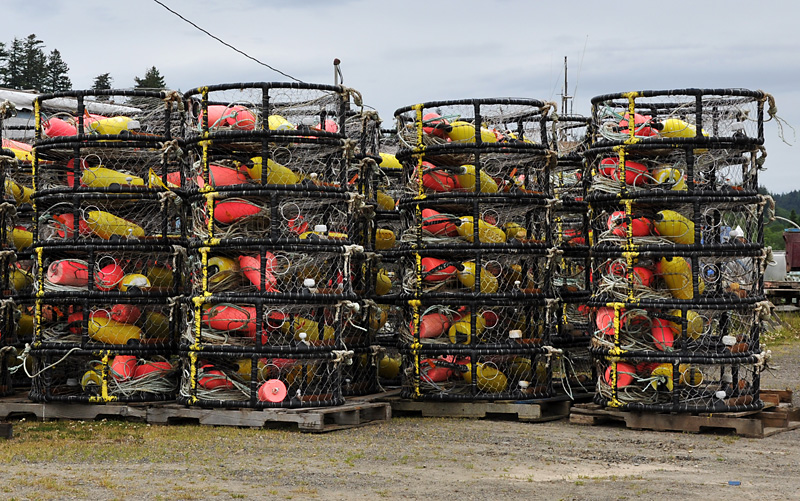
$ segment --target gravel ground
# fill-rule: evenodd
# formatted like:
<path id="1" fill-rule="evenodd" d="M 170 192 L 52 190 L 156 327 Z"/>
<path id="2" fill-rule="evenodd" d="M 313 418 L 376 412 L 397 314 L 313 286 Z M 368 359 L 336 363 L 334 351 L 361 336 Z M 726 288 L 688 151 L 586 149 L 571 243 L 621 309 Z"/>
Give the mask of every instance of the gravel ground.
<path id="1" fill-rule="evenodd" d="M 571 425 L 567 420 L 542 423 L 521 423 L 513 421 L 397 417 L 386 423 L 319 435 L 300 433 L 292 429 L 259 430 L 186 426 L 152 427 L 144 424 L 115 421 L 104 422 L 14 423 L 15 438 L 0 445 L 0 497 L 7 499 L 379 499 L 455 499 L 459 501 L 499 499 L 651 499 L 667 496 L 694 499 L 799 499 L 800 484 L 800 429 L 761 439 L 749 439 L 726 434 L 695 434 L 637 431 L 614 425 L 590 426 Z M 795 406 L 800 388 L 800 354 L 790 347 L 777 347 L 771 364 L 779 369 L 764 375 L 762 387 L 795 390 Z"/>

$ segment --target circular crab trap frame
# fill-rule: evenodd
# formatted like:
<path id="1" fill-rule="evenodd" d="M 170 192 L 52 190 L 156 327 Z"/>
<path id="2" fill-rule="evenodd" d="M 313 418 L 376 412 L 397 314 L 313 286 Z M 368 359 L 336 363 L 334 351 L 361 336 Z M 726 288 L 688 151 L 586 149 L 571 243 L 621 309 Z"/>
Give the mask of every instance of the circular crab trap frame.
<path id="1" fill-rule="evenodd" d="M 61 350 L 41 349 L 32 354 L 33 363 L 29 374 L 32 379 L 30 398 L 35 401 L 44 402 L 103 403 L 112 402 L 142 402 L 174 400 L 177 394 L 180 372 L 180 363 L 172 350 L 151 350 L 139 352 L 128 350 L 95 351 L 76 349 L 66 352 Z"/>
<path id="2" fill-rule="evenodd" d="M 247 355 L 239 353 L 206 353 L 202 351 L 188 350 L 181 352 L 183 374 L 177 402 L 195 406 L 226 408 L 289 408 L 335 406 L 344 404 L 342 389 L 342 365 L 352 362 L 353 352 L 333 351 L 321 353 L 303 353 L 281 354 L 267 352 Z"/>
<path id="3" fill-rule="evenodd" d="M 763 245 L 763 220 L 770 217 L 772 200 L 757 193 L 757 174 L 764 161 L 763 135 L 764 105 L 769 95 L 740 89 L 684 89 L 672 91 L 649 91 L 600 96 L 593 99 L 592 144 L 585 154 L 586 166 L 584 173 L 592 236 L 591 307 L 592 352 L 598 359 L 596 401 L 616 408 L 661 411 L 741 410 L 760 407 L 757 372 L 764 365 L 760 334 L 769 309 L 763 290 L 763 272 L 770 258 Z M 746 375 L 732 394 L 725 385 L 725 373 Z M 702 386 L 694 377 L 680 375 L 698 364 L 702 366 Z"/>
<path id="4" fill-rule="evenodd" d="M 537 382 L 528 376 L 517 381 L 494 364 L 501 359 L 504 365 L 514 358 L 505 355 L 519 352 L 530 359 L 540 355 L 548 343 L 546 301 L 551 295 L 551 263 L 556 257 L 551 226 L 552 184 L 550 179 L 558 156 L 550 147 L 548 135 L 549 104 L 530 99 L 477 99 L 423 103 L 395 111 L 399 149 L 396 156 L 403 164 L 403 191 L 398 206 L 402 217 L 395 263 L 384 261 L 376 276 L 376 285 L 381 285 L 382 274 L 392 279 L 388 293 L 403 309 L 404 315 L 399 325 L 400 343 L 405 358 L 403 378 L 404 396 L 418 399 L 453 400 L 508 398 L 536 398 L 550 394 L 549 380 Z M 446 379 L 433 380 L 420 370 L 423 358 L 436 375 L 439 364 Z M 473 369 L 466 369 L 465 361 L 475 361 Z M 497 374 L 488 378 L 483 372 Z"/>
<path id="5" fill-rule="evenodd" d="M 192 214 L 188 221 L 193 235 L 189 264 L 193 284 L 192 299 L 187 302 L 182 349 L 186 356 L 197 357 L 237 354 L 254 359 L 279 355 L 290 359 L 317 360 L 307 364 L 310 369 L 338 352 L 371 346 L 370 330 L 363 326 L 364 314 L 358 301 L 366 273 L 362 246 L 369 241 L 372 206 L 366 202 L 375 197 L 371 179 L 377 164 L 378 121 L 376 115 L 362 110 L 357 92 L 340 86 L 278 83 L 245 83 L 202 87 L 185 93 L 189 113 L 185 113 L 184 128 L 188 152 L 184 172 Z M 207 378 L 193 380 L 184 373 L 184 400 L 191 404 L 223 407 L 308 405 L 305 400 L 292 401 L 297 389 L 283 402 L 262 401 L 257 398 L 258 387 L 242 385 L 233 373 L 221 392 L 208 393 Z M 338 375 L 322 379 L 340 387 L 323 389 L 330 398 L 310 398 L 319 405 L 338 405 L 342 392 Z M 354 98 L 361 110 L 351 110 L 350 99 Z"/>
<path id="6" fill-rule="evenodd" d="M 59 400 L 79 402 L 140 401 L 174 399 L 179 375 L 175 358 L 181 317 L 179 297 L 183 295 L 186 272 L 186 205 L 182 200 L 182 149 L 178 143 L 183 105 L 180 94 L 173 92 L 109 90 L 105 91 L 71 91 L 39 96 L 34 103 L 36 115 L 36 138 L 32 173 L 34 218 L 32 227 L 34 323 L 31 357 L 40 362 L 33 375 L 31 398 L 42 401 Z M 123 359 L 130 369 L 141 366 L 142 379 L 113 370 L 113 360 L 121 367 Z"/>

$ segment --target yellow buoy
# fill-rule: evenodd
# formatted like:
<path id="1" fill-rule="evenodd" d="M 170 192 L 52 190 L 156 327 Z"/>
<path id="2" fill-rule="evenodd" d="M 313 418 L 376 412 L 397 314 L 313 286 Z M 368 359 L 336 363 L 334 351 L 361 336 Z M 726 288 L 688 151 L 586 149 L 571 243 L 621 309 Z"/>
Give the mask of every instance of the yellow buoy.
<path id="1" fill-rule="evenodd" d="M 293 171 L 286 167 L 273 161 L 272 159 L 267 159 L 267 170 L 265 183 L 275 185 L 291 185 L 299 183 L 300 179 Z M 245 164 L 245 168 L 250 178 L 257 181 L 261 179 L 262 175 L 262 157 L 251 157 L 252 166 Z"/>
<path id="2" fill-rule="evenodd" d="M 658 212 L 653 220 L 654 225 L 659 234 L 677 244 L 694 244 L 695 240 L 695 227 L 693 222 L 676 211 L 668 210 L 663 210 Z"/>
<path id="3" fill-rule="evenodd" d="M 4 185 L 6 195 L 12 197 L 17 205 L 23 204 L 25 203 L 30 204 L 33 193 L 33 189 L 19 184 L 12 180 L 13 179 L 6 178 Z"/>
<path id="4" fill-rule="evenodd" d="M 672 138 L 693 138 L 697 136 L 697 130 L 696 126 L 682 120 L 674 118 L 670 118 L 662 122 L 662 128 L 659 132 L 661 136 Z M 703 136 L 708 137 L 708 133 L 702 130 L 701 132 Z"/>
<path id="5" fill-rule="evenodd" d="M 501 229 L 496 226 L 479 219 L 478 224 L 478 229 L 479 241 L 482 243 L 506 243 L 506 233 Z M 474 242 L 474 222 L 472 216 L 460 216 L 461 223 L 457 228 L 458 235 L 469 242 Z"/>
<path id="6" fill-rule="evenodd" d="M 686 313 L 687 327 L 687 336 L 688 336 L 696 340 L 701 336 L 704 331 L 704 322 L 702 317 L 696 312 L 688 309 Z M 682 311 L 680 310 L 670 310 L 669 314 L 683 319 Z M 675 322 L 671 322 L 675 328 L 675 332 L 681 332 L 681 325 Z"/>
<path id="7" fill-rule="evenodd" d="M 144 314 L 144 321 L 142 325 L 142 328 L 148 339 L 168 339 L 170 335 L 170 325 L 169 316 L 156 311 L 146 311 Z"/>
<path id="8" fill-rule="evenodd" d="M 208 273 L 208 281 L 209 285 L 215 285 L 226 280 L 227 279 L 232 276 L 240 276 L 241 272 L 240 265 L 236 260 L 222 256 L 214 256 L 209 258 L 207 267 Z"/>
<path id="9" fill-rule="evenodd" d="M 85 221 L 87 225 L 95 235 L 105 240 L 109 240 L 114 236 L 125 238 L 141 238 L 145 236 L 145 232 L 139 225 L 104 211 L 94 210 L 87 212 Z"/>
<path id="10" fill-rule="evenodd" d="M 675 256 L 670 258 L 663 257 L 659 263 L 660 269 L 660 273 L 670 292 L 675 299 L 680 299 L 685 300 L 694 298 L 693 293 L 692 271 L 690 265 L 684 258 Z M 701 295 L 704 291 L 705 283 L 700 279 L 698 286 L 698 290 Z"/>
<path id="11" fill-rule="evenodd" d="M 393 379 L 397 377 L 399 373 L 401 363 L 401 359 L 390 357 L 385 355 L 379 360 L 378 369 L 378 376 L 385 379 Z"/>
<path id="12" fill-rule="evenodd" d="M 320 341 L 319 326 L 317 322 L 311 319 L 297 316 L 291 325 L 285 321 L 281 326 L 281 331 L 285 334 L 290 334 L 292 326 L 294 329 L 294 339 L 298 341 L 304 340 L 311 343 Z M 325 341 L 333 340 L 335 333 L 333 327 L 327 325 L 323 327 L 322 339 Z"/>
<path id="13" fill-rule="evenodd" d="M 33 237 L 31 232 L 27 230 L 20 228 L 12 228 L 12 240 L 13 244 L 17 250 L 25 249 L 31 246 Z"/>
<path id="14" fill-rule="evenodd" d="M 493 366 L 489 364 L 478 362 L 476 369 L 476 373 L 477 379 L 476 384 L 478 389 L 483 392 L 490 393 L 500 393 L 506 390 L 507 386 L 507 377 L 503 373 Z M 462 373 L 462 377 L 468 384 L 472 383 L 471 363 L 466 363 L 467 370 Z"/>
<path id="15" fill-rule="evenodd" d="M 661 167 L 653 170 L 652 173 L 653 178 L 660 184 L 668 184 L 672 185 L 670 189 L 673 191 L 686 191 L 687 187 L 683 173 L 678 169 L 667 167 Z"/>
<path id="16" fill-rule="evenodd" d="M 268 126 L 270 130 L 294 130 L 297 128 L 292 124 L 284 117 L 280 115 L 269 115 L 268 120 Z"/>
<path id="17" fill-rule="evenodd" d="M 382 210 L 391 211 L 395 210 L 395 200 L 389 195 L 382 191 L 378 190 L 376 197 L 377 207 Z"/>
<path id="18" fill-rule="evenodd" d="M 20 317 L 18 321 L 17 330 L 17 337 L 27 337 L 33 335 L 33 316 L 29 314 L 25 313 L 21 313 Z"/>
<path id="19" fill-rule="evenodd" d="M 136 273 L 132 273 L 124 276 L 118 285 L 119 291 L 126 292 L 135 288 L 141 290 L 150 288 L 151 284 L 148 278 L 144 275 Z"/>
<path id="20" fill-rule="evenodd" d="M 466 315 L 452 324 L 449 329 L 448 334 L 451 343 L 456 344 L 469 344 L 473 341 L 471 337 L 473 332 L 471 325 L 471 315 Z M 478 314 L 479 315 L 475 315 L 475 334 L 478 336 L 484 332 L 486 328 L 486 323 L 484 317 Z"/>
<path id="21" fill-rule="evenodd" d="M 448 138 L 453 142 L 470 143 L 474 143 L 475 141 L 476 133 L 475 126 L 469 122 L 459 121 L 450 122 L 451 128 L 446 134 Z M 491 130 L 481 127 L 480 132 L 481 141 L 487 143 L 493 143 L 497 142 L 497 136 Z"/>
<path id="22" fill-rule="evenodd" d="M 527 238 L 527 231 L 520 225 L 514 222 L 507 222 L 504 226 L 506 236 L 506 240 L 523 240 Z"/>
<path id="23" fill-rule="evenodd" d="M 651 371 L 651 377 L 659 376 L 662 378 L 658 380 L 654 380 L 650 383 L 653 389 L 657 389 L 658 383 L 661 382 L 665 383 L 668 390 L 672 391 L 674 387 L 673 380 L 673 368 L 672 364 L 666 363 L 660 364 Z"/>
<path id="24" fill-rule="evenodd" d="M 161 266 L 153 266 L 148 269 L 146 273 L 146 277 L 149 281 L 152 287 L 161 288 L 171 288 L 174 284 L 174 275 L 171 269 Z"/>
<path id="25" fill-rule="evenodd" d="M 90 370 L 85 372 L 81 379 L 81 387 L 85 392 L 91 386 L 95 386 L 100 387 L 102 384 L 102 378 L 101 374 L 94 370 Z"/>
<path id="26" fill-rule="evenodd" d="M 402 165 L 397 159 L 395 155 L 381 152 L 379 154 L 381 158 L 381 162 L 379 164 L 380 167 L 390 169 L 402 169 Z"/>
<path id="27" fill-rule="evenodd" d="M 460 167 L 463 169 L 462 173 L 455 174 L 461 188 L 471 192 L 476 192 L 476 169 L 474 165 L 467 164 Z M 497 183 L 485 171 L 485 169 L 481 169 L 479 177 L 480 181 L 480 192 L 485 193 L 498 193 L 498 188 Z"/>
<path id="28" fill-rule="evenodd" d="M 121 116 L 116 116 L 92 121 L 88 123 L 88 128 L 98 134 L 105 135 L 116 135 L 126 131 L 135 130 L 140 128 L 140 122 L 129 117 Z"/>
<path id="29" fill-rule="evenodd" d="M 392 248 L 396 242 L 396 235 L 392 230 L 379 228 L 380 229 L 376 229 L 375 238 L 375 250 L 384 250 Z"/>
<path id="30" fill-rule="evenodd" d="M 88 321 L 88 331 L 91 338 L 96 341 L 107 344 L 124 345 L 133 340 L 141 340 L 141 330 L 138 326 L 117 322 L 101 315 L 93 314 Z"/>
<path id="31" fill-rule="evenodd" d="M 474 291 L 475 290 L 476 274 L 476 266 L 474 262 L 463 262 L 463 269 L 457 272 L 458 279 L 462 285 Z M 496 277 L 484 268 L 481 268 L 480 277 L 480 292 L 486 294 L 492 294 L 498 291 L 499 285 Z"/>
<path id="32" fill-rule="evenodd" d="M 145 183 L 143 178 L 130 174 L 113 170 L 100 166 L 96 167 L 88 167 L 83 170 L 81 177 L 81 183 L 87 187 L 96 188 L 106 188 L 113 185 L 117 185 L 121 187 L 130 186 L 144 186 Z"/>
<path id="33" fill-rule="evenodd" d="M 21 291 L 30 287 L 33 285 L 33 276 L 29 272 L 19 268 L 12 268 L 10 275 L 10 281 L 15 291 Z"/>
<path id="34" fill-rule="evenodd" d="M 385 269 L 379 269 L 376 275 L 375 291 L 377 295 L 381 296 L 389 293 L 392 287 L 392 282 L 390 277 Z"/>

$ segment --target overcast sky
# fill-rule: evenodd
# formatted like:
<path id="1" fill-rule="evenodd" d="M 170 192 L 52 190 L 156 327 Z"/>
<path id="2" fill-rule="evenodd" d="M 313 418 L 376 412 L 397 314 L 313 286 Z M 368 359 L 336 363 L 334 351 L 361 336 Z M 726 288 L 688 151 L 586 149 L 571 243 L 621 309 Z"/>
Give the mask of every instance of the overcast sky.
<path id="1" fill-rule="evenodd" d="M 392 126 L 394 109 L 424 101 L 492 97 L 518 97 L 560 101 L 565 55 L 569 61 L 569 93 L 574 95 L 574 113 L 589 115 L 591 98 L 600 94 L 649 89 L 742 87 L 763 90 L 775 95 L 780 116 L 800 131 L 800 2 L 793 0 L 752 2 L 707 0 L 629 3 L 625 2 L 440 0 L 371 1 L 299 0 L 160 0 L 167 6 L 240 50 L 300 80 L 315 83 L 333 83 L 333 58 L 340 58 L 345 85 L 361 91 L 365 103 L 377 109 L 386 126 Z M 57 48 L 70 68 L 69 75 L 75 89 L 91 88 L 95 76 L 109 72 L 115 88 L 128 88 L 152 66 L 157 67 L 170 89 L 185 91 L 203 85 L 234 82 L 283 81 L 288 79 L 249 59 L 194 28 L 151 0 L 2 0 L 3 40 L 8 46 L 15 37 L 23 39 L 33 32 L 44 42 L 46 52 Z M 790 130 L 786 131 L 787 146 L 780 140 L 775 122 L 766 124 L 767 170 L 761 174 L 761 184 L 777 193 L 800 189 L 799 147 Z"/>

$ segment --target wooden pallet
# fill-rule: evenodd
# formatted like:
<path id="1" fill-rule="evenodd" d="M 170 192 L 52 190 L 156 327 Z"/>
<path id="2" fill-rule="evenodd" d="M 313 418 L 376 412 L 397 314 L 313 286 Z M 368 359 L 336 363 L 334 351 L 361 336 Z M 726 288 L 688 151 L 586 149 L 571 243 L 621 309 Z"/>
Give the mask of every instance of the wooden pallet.
<path id="1" fill-rule="evenodd" d="M 390 420 L 392 411 L 390 403 L 378 401 L 374 396 L 350 398 L 345 404 L 333 407 L 287 409 L 214 409 L 184 406 L 174 402 L 85 404 L 56 402 L 44 403 L 31 402 L 23 397 L 9 397 L 0 399 L 0 419 L 18 418 L 32 416 L 40 420 L 52 419 L 93 420 L 105 418 L 123 418 L 161 425 L 194 423 L 203 425 L 249 427 L 260 428 L 283 424 L 296 425 L 300 431 L 315 432 L 327 432 L 383 422 Z"/>
<path id="2" fill-rule="evenodd" d="M 605 408 L 593 403 L 575 405 L 570 409 L 569 423 L 583 425 L 598 425 L 608 423 L 623 423 L 628 429 L 643 429 L 659 431 L 672 431 L 698 433 L 718 430 L 731 431 L 742 437 L 761 438 L 782 432 L 800 428 L 800 408 L 793 407 L 791 400 L 791 391 L 762 390 L 761 397 L 765 404 L 765 408 L 759 411 L 684 414 L 652 413 Z"/>
<path id="3" fill-rule="evenodd" d="M 523 422 L 541 422 L 557 420 L 568 416 L 572 402 L 566 398 L 556 398 L 536 400 L 522 402 L 514 401 L 496 401 L 456 402 L 434 401 L 420 401 L 395 398 L 389 400 L 394 414 L 413 415 L 421 415 L 421 417 L 470 418 L 499 418 L 512 419 Z"/>

